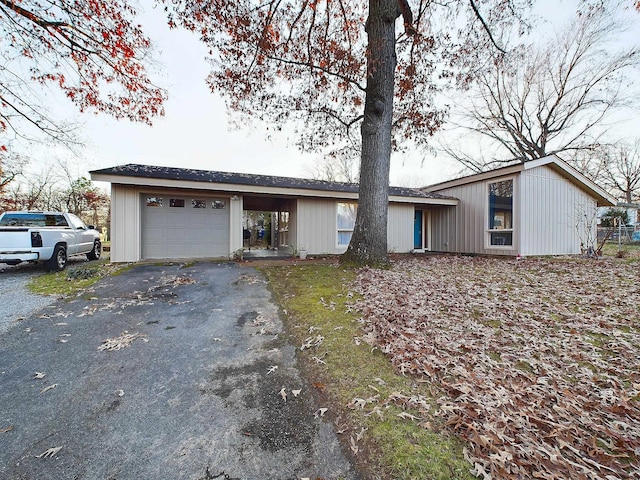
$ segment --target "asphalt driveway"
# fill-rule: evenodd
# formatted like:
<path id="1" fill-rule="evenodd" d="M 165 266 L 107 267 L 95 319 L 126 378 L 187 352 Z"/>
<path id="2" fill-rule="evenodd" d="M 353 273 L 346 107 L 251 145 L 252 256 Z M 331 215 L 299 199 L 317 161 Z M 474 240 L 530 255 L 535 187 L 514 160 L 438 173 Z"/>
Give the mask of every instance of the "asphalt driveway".
<path id="1" fill-rule="evenodd" d="M 263 279 L 257 271 L 234 264 L 199 263 L 189 267 L 144 265 L 99 282 L 91 293 L 72 301 L 57 301 L 0 335 L 0 478 L 15 479 L 317 479 L 359 478 L 341 449 L 327 414 L 323 415 L 310 387 L 304 383 L 296 365 L 295 350 L 281 334 L 282 324 Z"/>

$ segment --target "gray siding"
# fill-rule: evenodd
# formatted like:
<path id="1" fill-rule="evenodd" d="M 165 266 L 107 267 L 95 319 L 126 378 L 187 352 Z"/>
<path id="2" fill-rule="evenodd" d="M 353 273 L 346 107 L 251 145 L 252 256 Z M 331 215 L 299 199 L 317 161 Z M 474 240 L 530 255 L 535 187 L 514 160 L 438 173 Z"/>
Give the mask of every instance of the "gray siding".
<path id="1" fill-rule="evenodd" d="M 434 251 L 499 255 L 560 255 L 581 253 L 581 242 L 588 246 L 595 232 L 595 218 L 596 200 L 548 166 L 544 165 L 506 177 L 497 177 L 446 189 L 437 192 L 458 198 L 460 202 L 456 209 L 437 209 L 432 212 L 433 246 Z M 514 178 L 514 218 L 513 247 L 495 247 L 488 246 L 488 183 L 508 178 Z"/>
<path id="2" fill-rule="evenodd" d="M 297 211 L 297 235 L 298 245 L 294 245 L 297 249 L 301 245 L 305 246 L 310 254 L 326 254 L 343 253 L 344 249 L 338 249 L 337 244 L 336 207 L 337 202 L 334 200 L 322 199 L 299 199 L 297 202 L 298 206 Z"/>
<path id="3" fill-rule="evenodd" d="M 343 254 L 346 250 L 346 246 L 337 246 L 337 200 L 325 199 L 299 199 L 297 203 L 296 222 L 296 228 L 298 244 L 293 246 L 297 248 L 301 245 L 305 245 L 310 254 Z M 388 227 L 388 247 L 391 252 L 405 253 L 413 250 L 413 238 L 414 206 L 410 204 L 391 204 L 389 208 Z"/>
<path id="4" fill-rule="evenodd" d="M 517 253 L 519 236 L 518 227 L 520 215 L 518 197 L 519 187 L 518 177 L 509 177 L 491 179 L 491 182 L 514 178 L 514 227 L 513 245 L 509 247 L 493 247 L 488 245 L 487 233 L 488 229 L 488 182 L 482 181 L 438 191 L 440 194 L 452 196 L 459 199 L 459 205 L 454 208 L 443 208 L 434 210 L 432 216 L 432 239 L 434 251 L 457 253 L 469 253 L 499 255 L 513 255 Z"/>
<path id="5" fill-rule="evenodd" d="M 140 260 L 141 250 L 140 242 L 141 238 L 140 231 L 141 226 L 139 193 L 138 188 L 116 184 L 112 184 L 111 193 L 111 243 L 110 260 L 114 262 L 134 262 Z"/>
<path id="6" fill-rule="evenodd" d="M 548 167 L 543 166 L 524 171 L 521 175 L 522 220 L 521 225 L 522 240 L 520 253 L 524 255 L 559 255 L 580 253 L 581 242 L 588 246 L 590 233 L 595 235 L 595 221 L 596 201 L 585 192 Z M 595 241 L 592 234 L 591 242 Z"/>
<path id="7" fill-rule="evenodd" d="M 388 251 L 398 253 L 406 253 L 411 251 L 414 247 L 413 243 L 414 227 L 414 215 L 415 209 L 413 205 L 401 204 L 390 204 L 388 212 L 387 240 L 388 244 Z"/>
<path id="8" fill-rule="evenodd" d="M 432 229 L 431 242 L 432 251 L 443 252 L 457 252 L 456 235 L 456 215 L 458 207 L 441 208 L 435 209 L 431 211 L 431 225 Z"/>

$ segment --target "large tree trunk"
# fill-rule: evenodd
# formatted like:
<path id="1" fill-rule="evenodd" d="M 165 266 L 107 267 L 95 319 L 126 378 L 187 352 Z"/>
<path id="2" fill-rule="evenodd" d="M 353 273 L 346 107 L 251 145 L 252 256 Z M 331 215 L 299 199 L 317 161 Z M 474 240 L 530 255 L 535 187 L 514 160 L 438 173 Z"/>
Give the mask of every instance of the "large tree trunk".
<path id="1" fill-rule="evenodd" d="M 362 141 L 358 209 L 352 238 L 348 248 L 343 257 L 344 262 L 359 265 L 381 266 L 388 263 L 387 236 L 388 196 L 394 88 L 394 75 L 396 64 L 395 41 L 395 22 L 400 13 L 397 0 L 369 0 L 369 16 L 366 26 L 368 37 L 367 82 L 363 123 L 361 127 Z"/>

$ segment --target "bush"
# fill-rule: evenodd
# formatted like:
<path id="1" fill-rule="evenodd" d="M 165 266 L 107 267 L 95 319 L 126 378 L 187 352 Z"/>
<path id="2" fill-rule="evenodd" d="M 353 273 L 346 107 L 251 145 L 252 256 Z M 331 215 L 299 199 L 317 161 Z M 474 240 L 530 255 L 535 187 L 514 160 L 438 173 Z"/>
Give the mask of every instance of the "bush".
<path id="1" fill-rule="evenodd" d="M 84 280 L 92 278 L 99 275 L 99 270 L 95 267 L 76 267 L 78 268 L 71 269 L 67 271 L 66 278 L 67 281 L 78 280 Z"/>

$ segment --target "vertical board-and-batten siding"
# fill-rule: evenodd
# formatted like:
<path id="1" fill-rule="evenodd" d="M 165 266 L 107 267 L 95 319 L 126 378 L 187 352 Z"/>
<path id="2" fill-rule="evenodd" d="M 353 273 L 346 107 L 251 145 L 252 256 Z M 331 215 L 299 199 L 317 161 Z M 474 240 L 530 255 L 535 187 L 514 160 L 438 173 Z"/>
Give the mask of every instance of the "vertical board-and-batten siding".
<path id="1" fill-rule="evenodd" d="M 141 236 L 140 193 L 138 188 L 117 184 L 112 184 L 111 189 L 111 243 L 110 260 L 113 262 L 134 262 L 140 260 L 141 252 Z"/>
<path id="2" fill-rule="evenodd" d="M 337 236 L 336 223 L 336 201 L 328 199 L 317 199 L 303 198 L 297 200 L 296 225 L 296 236 L 297 244 L 291 246 L 298 249 L 302 246 L 306 247 L 309 254 L 326 254 L 343 253 L 336 251 Z"/>
<path id="3" fill-rule="evenodd" d="M 542 166 L 523 171 L 521 175 L 520 187 L 522 220 L 521 225 L 521 255 L 559 255 L 580 253 L 580 244 L 587 241 L 589 223 L 592 231 L 595 235 L 595 221 L 596 201 L 584 191 L 547 166 Z"/>
<path id="4" fill-rule="evenodd" d="M 432 239 L 434 251 L 457 253 L 469 253 L 499 255 L 516 255 L 518 248 L 520 215 L 518 197 L 519 187 L 518 176 L 505 176 L 485 181 L 481 181 L 437 191 L 440 194 L 454 197 L 460 200 L 456 208 L 445 208 L 434 210 L 432 214 Z M 514 190 L 513 219 L 514 223 L 513 246 L 507 247 L 490 248 L 487 244 L 488 218 L 488 183 L 505 180 L 514 179 Z"/>
<path id="5" fill-rule="evenodd" d="M 403 204 L 395 203 L 389 205 L 388 214 L 387 243 L 389 252 L 400 253 L 407 253 L 413 250 L 414 246 L 414 232 L 415 210 L 413 204 Z"/>
<path id="6" fill-rule="evenodd" d="M 297 248 L 304 244 L 310 254 L 343 254 L 348 246 L 337 246 L 337 204 L 347 202 L 330 199 L 322 199 L 302 198 L 297 200 L 296 224 L 297 240 L 298 244 L 293 246 Z M 389 208 L 387 236 L 388 240 L 388 249 L 393 252 L 406 253 L 413 249 L 413 236 L 414 206 L 410 204 L 391 204 Z"/>

